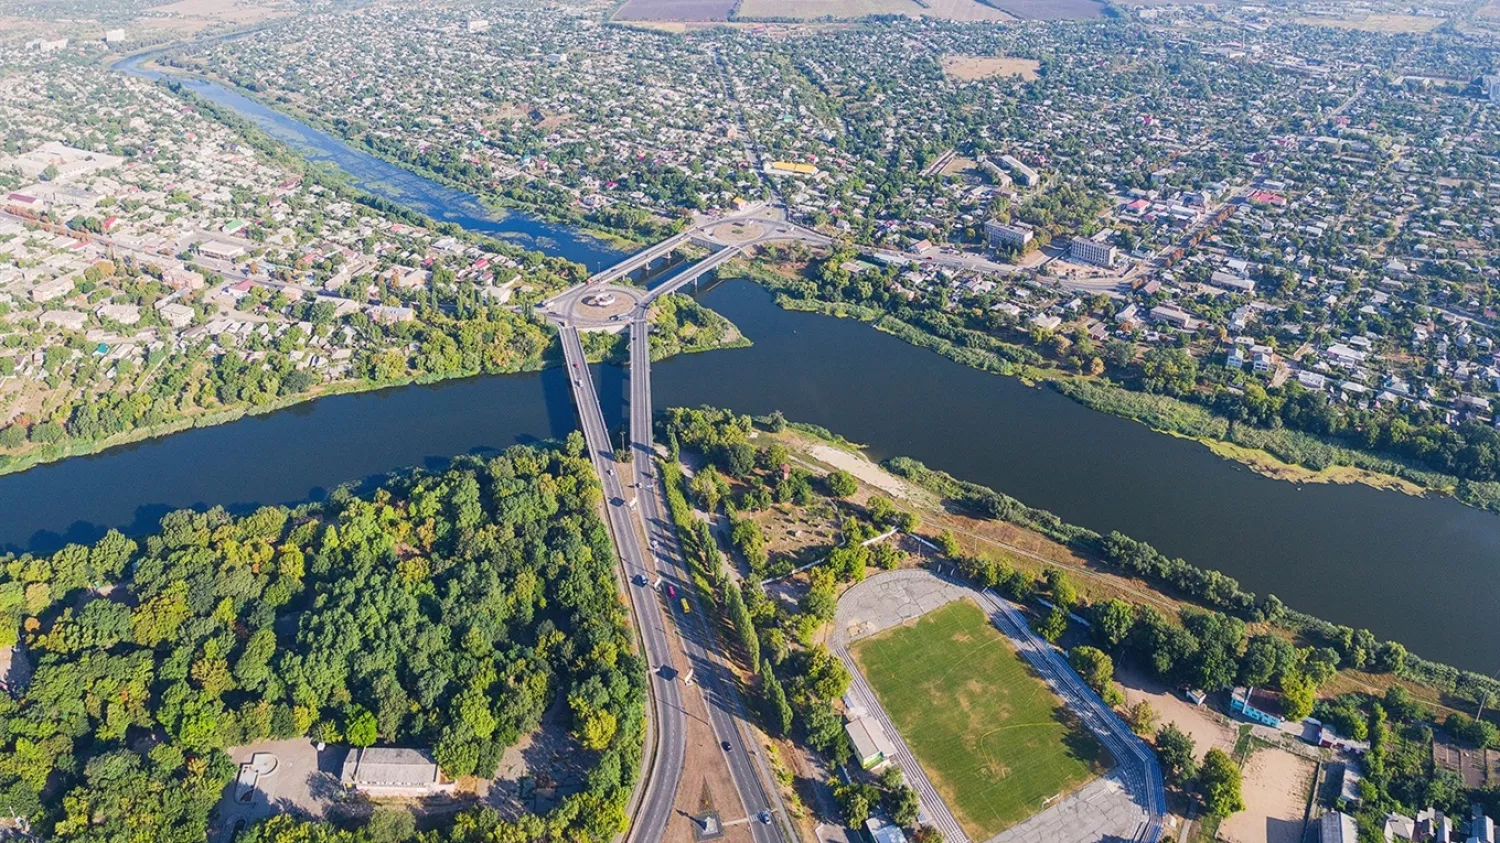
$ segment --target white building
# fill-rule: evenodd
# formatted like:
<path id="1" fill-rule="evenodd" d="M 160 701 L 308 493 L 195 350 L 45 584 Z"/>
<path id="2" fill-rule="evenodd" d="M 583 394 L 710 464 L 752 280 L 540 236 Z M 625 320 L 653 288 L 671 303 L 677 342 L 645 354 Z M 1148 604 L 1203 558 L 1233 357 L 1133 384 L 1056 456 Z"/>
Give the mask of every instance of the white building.
<path id="1" fill-rule="evenodd" d="M 999 160 L 1011 171 L 1016 181 L 1027 187 L 1031 187 L 1040 183 L 1040 177 L 1037 172 L 1029 167 L 1013 156 L 1009 155 L 1002 155 Z"/>
<path id="2" fill-rule="evenodd" d="M 32 301 L 38 303 L 49 301 L 66 295 L 73 290 L 75 282 L 75 276 L 71 274 L 47 280 L 36 285 L 30 290 L 29 295 Z"/>
<path id="3" fill-rule="evenodd" d="M 243 255 L 246 250 L 242 247 L 234 244 L 221 241 L 209 241 L 199 245 L 198 251 L 207 257 L 224 260 L 232 260 Z"/>
<path id="4" fill-rule="evenodd" d="M 1118 251 L 1116 247 L 1088 238 L 1076 237 L 1071 240 L 1069 247 L 1069 256 L 1074 260 L 1102 267 L 1111 268 L 1115 265 L 1118 255 Z"/>
<path id="5" fill-rule="evenodd" d="M 1320 832 L 1320 843 L 1357 843 L 1358 837 L 1356 825 L 1352 816 L 1335 811 L 1326 813 L 1321 817 Z"/>
<path id="6" fill-rule="evenodd" d="M 355 790 L 372 797 L 407 798 L 450 792 L 455 788 L 453 783 L 445 782 L 438 766 L 430 753 L 424 750 L 405 748 L 373 748 L 351 748 L 342 768 L 341 782 L 346 789 Z"/>
<path id="7" fill-rule="evenodd" d="M 989 245 L 993 248 L 1001 246 L 1019 250 L 1024 248 L 1034 239 L 1034 231 L 1031 226 L 1023 224 L 1011 225 L 992 220 L 984 223 L 984 229 Z"/>
<path id="8" fill-rule="evenodd" d="M 868 716 L 860 716 L 845 723 L 845 730 L 855 749 L 855 754 L 864 768 L 868 770 L 875 769 L 892 760 L 896 754 L 896 748 L 877 721 Z"/>

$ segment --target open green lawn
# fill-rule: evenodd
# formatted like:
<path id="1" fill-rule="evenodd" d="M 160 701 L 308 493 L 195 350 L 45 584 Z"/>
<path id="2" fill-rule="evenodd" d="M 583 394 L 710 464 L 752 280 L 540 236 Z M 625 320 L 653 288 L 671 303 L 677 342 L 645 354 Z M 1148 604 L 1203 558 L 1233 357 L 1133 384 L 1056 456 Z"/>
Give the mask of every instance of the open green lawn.
<path id="1" fill-rule="evenodd" d="M 855 660 L 921 765 L 971 839 L 982 841 L 1041 810 L 1046 799 L 1073 789 L 1102 772 L 1109 762 L 1107 754 L 1073 718 L 1041 679 L 1034 674 L 976 604 L 962 600 L 924 615 L 913 625 L 894 628 L 851 645 Z"/>

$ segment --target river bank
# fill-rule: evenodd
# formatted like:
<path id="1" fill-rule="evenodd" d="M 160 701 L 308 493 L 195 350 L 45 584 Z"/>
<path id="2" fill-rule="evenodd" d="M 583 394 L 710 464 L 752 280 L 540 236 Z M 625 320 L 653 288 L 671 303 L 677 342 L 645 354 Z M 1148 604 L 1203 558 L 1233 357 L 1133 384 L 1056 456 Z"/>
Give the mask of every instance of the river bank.
<path id="1" fill-rule="evenodd" d="M 135 65 L 141 70 L 159 74 L 168 79 L 189 80 L 221 88 L 317 131 L 377 160 L 458 192 L 473 195 L 486 209 L 503 214 L 519 212 L 558 225 L 566 226 L 575 232 L 595 239 L 620 252 L 638 251 L 654 241 L 663 239 L 681 227 L 680 222 L 664 221 L 667 230 L 650 232 L 643 238 L 641 232 L 609 226 L 579 213 L 493 191 L 476 192 L 476 186 L 456 179 L 413 160 L 398 157 L 361 139 L 345 136 L 332 123 L 291 103 L 271 100 L 230 80 L 198 70 L 146 61 Z"/>
<path id="2" fill-rule="evenodd" d="M 1265 479 L 1198 446 L 1082 405 L 1051 389 L 1037 389 L 951 362 L 862 323 L 783 310 L 762 286 L 729 280 L 703 291 L 700 302 L 736 325 L 754 345 L 714 354 L 678 354 L 652 368 L 656 406 L 718 406 L 755 416 L 777 412 L 861 443 L 876 461 L 902 455 L 995 489 L 1101 533 L 1118 530 L 1233 577 L 1247 590 L 1276 593 L 1302 611 L 1404 643 L 1418 653 L 1475 671 L 1494 671 L 1500 629 L 1431 619 L 1483 616 L 1500 598 L 1493 560 L 1500 558 L 1500 520 L 1446 498 L 1385 494 L 1363 486 L 1297 485 Z M 456 454 L 492 452 L 513 443 L 565 437 L 577 425 L 567 375 L 555 367 L 522 374 L 454 379 L 301 402 L 290 408 L 44 465 L 0 479 L 0 548 L 47 553 L 70 541 L 91 542 L 109 528 L 148 533 L 167 511 L 227 502 L 234 511 L 319 498 L 337 485 L 412 465 L 441 465 Z M 623 425 L 628 407 L 628 370 L 603 364 L 594 368 L 607 424 Z"/>
<path id="3" fill-rule="evenodd" d="M 1299 484 L 1355 484 L 1412 495 L 1441 495 L 1488 512 L 1500 514 L 1500 483 L 1467 480 L 1411 464 L 1401 458 L 1358 449 L 1315 435 L 1283 428 L 1272 430 L 1234 422 L 1202 406 L 1170 396 L 1149 394 L 1127 389 L 1104 379 L 1066 372 L 1048 366 L 1019 362 L 1004 355 L 1013 346 L 988 336 L 989 347 L 961 345 L 868 305 L 792 297 L 787 294 L 787 275 L 769 267 L 736 260 L 721 272 L 726 277 L 746 277 L 776 292 L 776 303 L 785 309 L 859 321 L 953 361 L 986 372 L 1014 377 L 1031 386 L 1044 385 L 1094 410 L 1144 424 L 1153 431 L 1197 442 L 1218 456 L 1272 479 Z"/>
<path id="4" fill-rule="evenodd" d="M 1079 578 L 1080 591 L 1091 603 L 1114 598 L 1175 617 L 1183 607 L 1194 606 L 1237 615 L 1250 624 L 1253 633 L 1274 629 L 1300 646 L 1344 648 L 1352 630 L 1254 595 L 1234 590 L 1215 589 L 1224 599 L 1207 599 L 1207 593 L 1191 594 L 1192 583 L 1207 583 L 1222 575 L 1179 561 L 1167 567 L 1186 588 L 1148 572 L 1127 570 L 1122 561 L 1109 558 L 1110 538 L 1078 526 L 987 487 L 965 481 L 906 457 L 891 457 L 876 463 L 861 453 L 826 445 L 822 436 L 801 431 L 799 422 L 787 421 L 785 432 L 768 434 L 787 446 L 799 464 L 820 473 L 841 469 L 921 518 L 917 534 L 936 545 L 944 532 L 954 535 L 968 553 L 1018 569 L 1040 581 L 1048 568 L 1063 568 Z M 1343 664 L 1338 680 L 1330 683 L 1329 693 L 1355 689 L 1378 695 L 1397 683 L 1423 701 L 1449 711 L 1471 711 L 1475 692 L 1486 691 L 1500 695 L 1500 681 L 1406 652 L 1395 670 L 1383 671 Z M 1131 548 L 1145 558 L 1156 553 L 1147 543 L 1134 543 Z M 766 428 L 767 418 L 756 418 L 756 423 Z"/>

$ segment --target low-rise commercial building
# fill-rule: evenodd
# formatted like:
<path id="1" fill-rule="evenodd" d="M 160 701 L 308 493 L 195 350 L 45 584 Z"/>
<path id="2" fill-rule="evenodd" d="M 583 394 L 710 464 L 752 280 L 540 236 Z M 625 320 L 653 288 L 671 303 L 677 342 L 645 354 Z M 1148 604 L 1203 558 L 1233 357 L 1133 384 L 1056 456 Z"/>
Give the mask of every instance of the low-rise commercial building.
<path id="1" fill-rule="evenodd" d="M 372 797 L 401 798 L 419 797 L 453 791 L 454 783 L 445 781 L 430 751 L 411 748 L 372 748 L 351 748 L 343 764 L 341 782 L 344 787 Z"/>

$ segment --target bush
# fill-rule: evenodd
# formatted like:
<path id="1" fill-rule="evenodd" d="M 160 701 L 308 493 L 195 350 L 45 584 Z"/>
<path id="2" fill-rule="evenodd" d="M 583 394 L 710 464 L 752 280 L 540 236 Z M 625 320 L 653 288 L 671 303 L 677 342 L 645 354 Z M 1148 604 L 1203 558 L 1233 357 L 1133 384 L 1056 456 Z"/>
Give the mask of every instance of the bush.
<path id="1" fill-rule="evenodd" d="M 826 483 L 831 494 L 837 497 L 846 498 L 856 494 L 859 485 L 853 475 L 845 471 L 836 470 L 829 473 L 826 478 Z"/>

